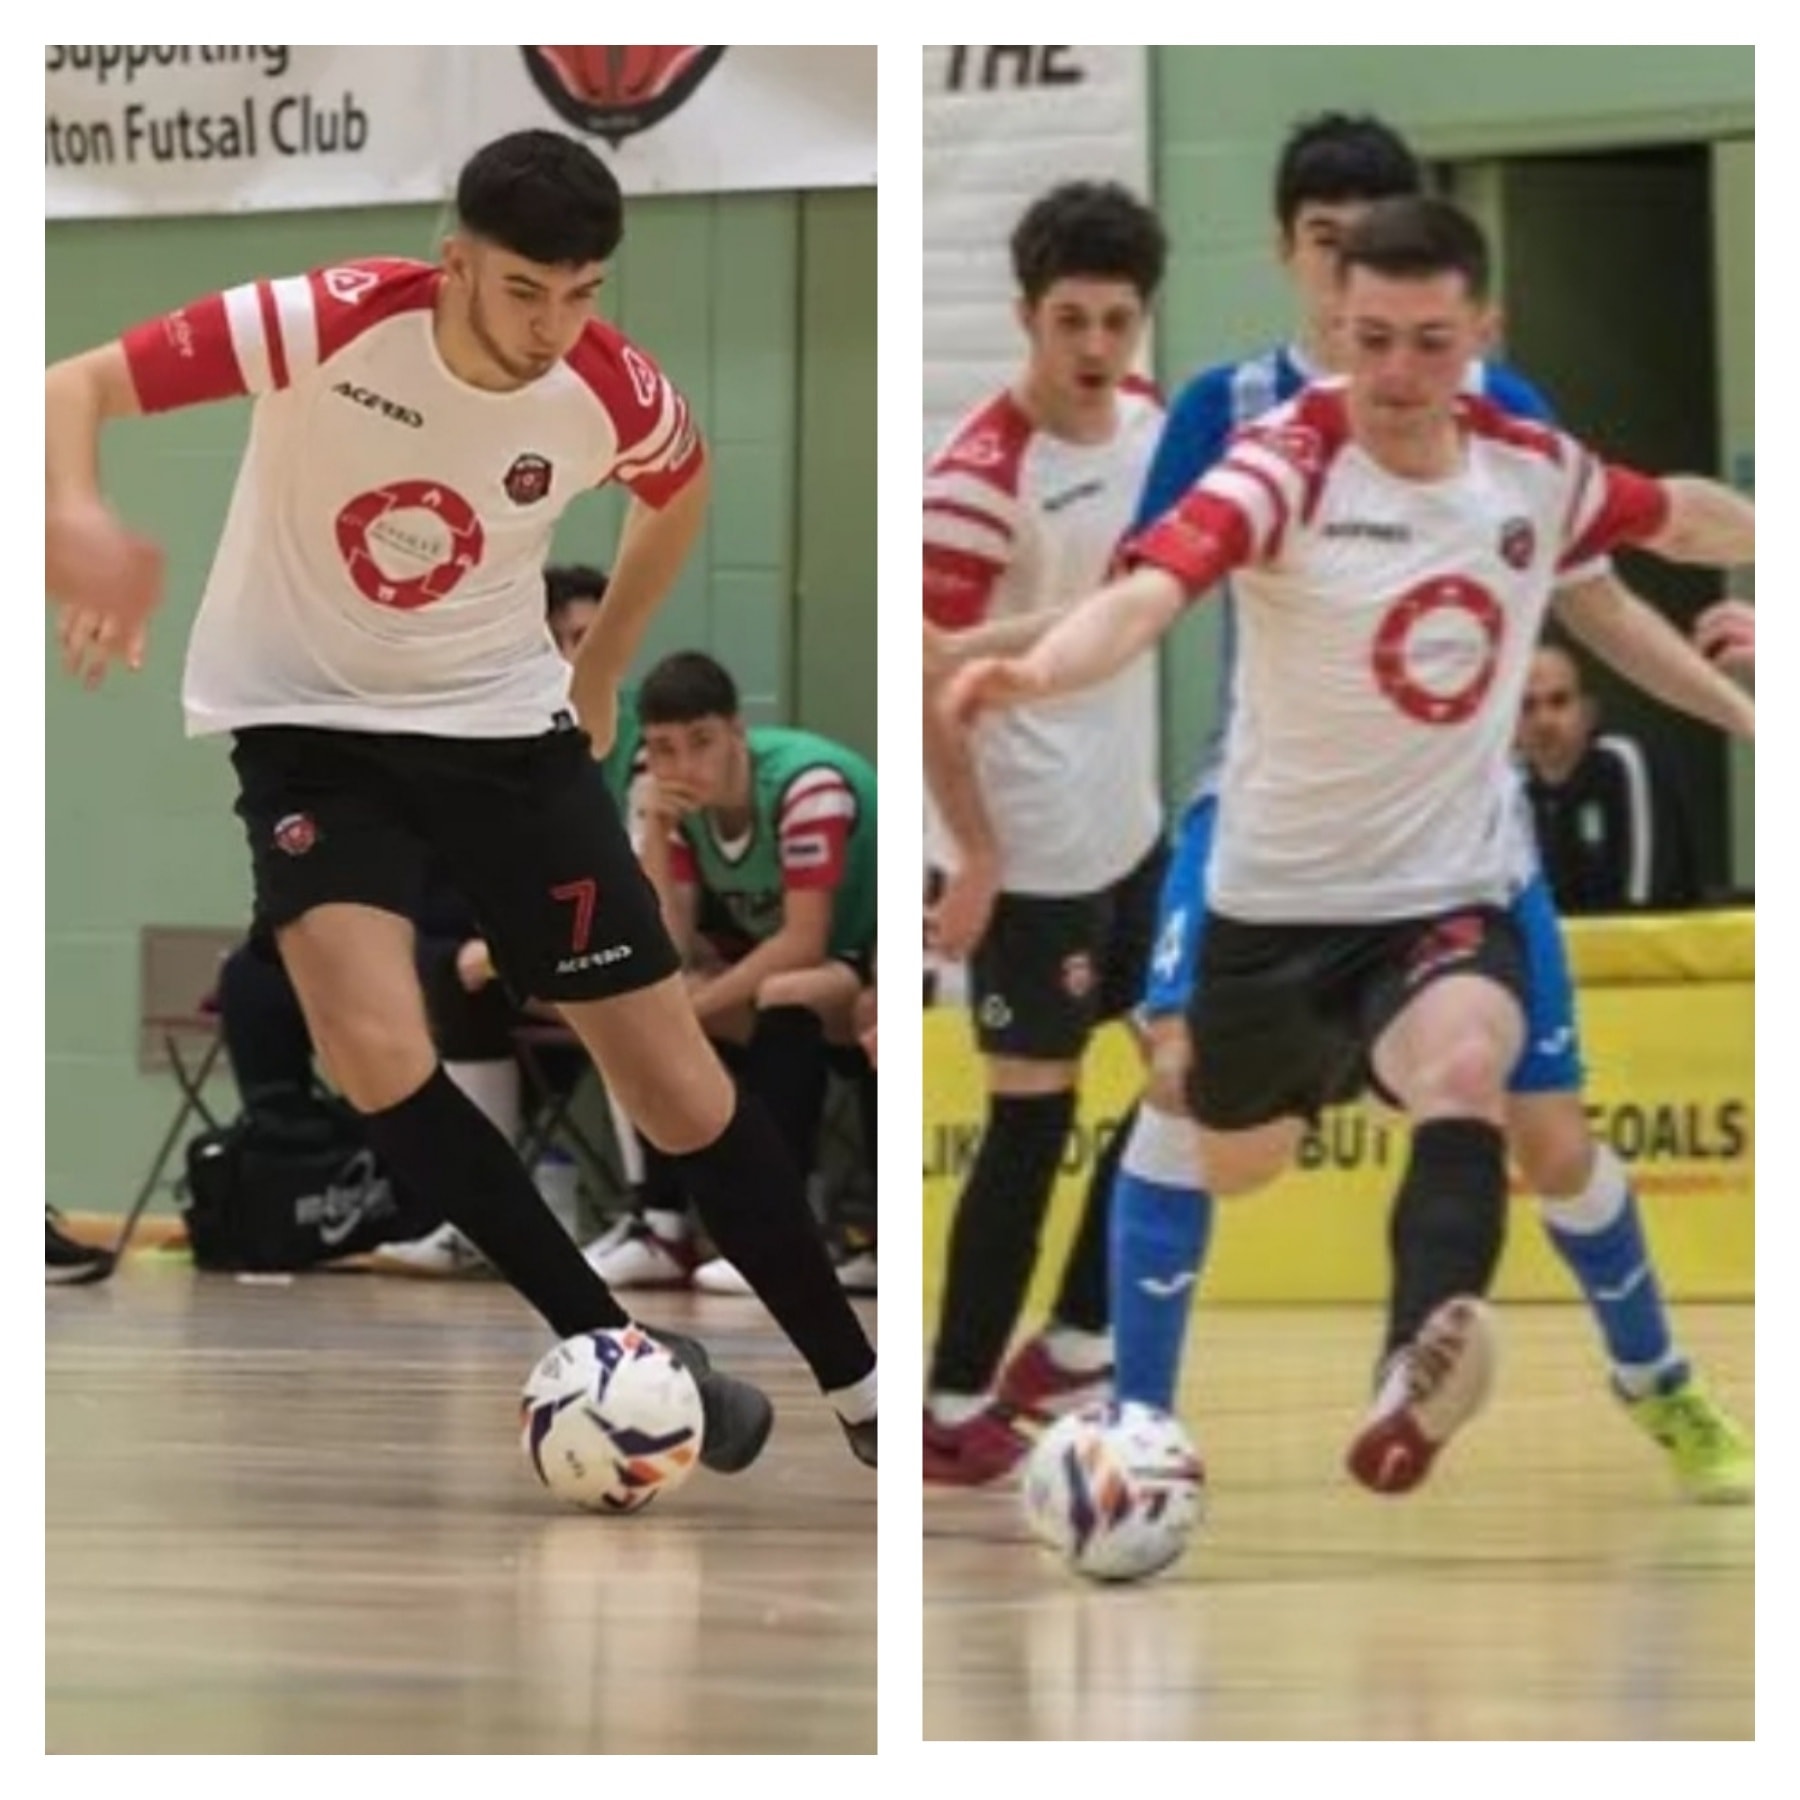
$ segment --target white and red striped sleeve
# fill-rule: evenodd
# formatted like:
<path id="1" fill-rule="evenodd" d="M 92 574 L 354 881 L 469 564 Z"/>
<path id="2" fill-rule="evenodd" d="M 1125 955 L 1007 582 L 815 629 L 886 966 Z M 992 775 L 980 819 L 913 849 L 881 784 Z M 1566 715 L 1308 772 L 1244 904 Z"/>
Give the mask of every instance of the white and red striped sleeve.
<path id="1" fill-rule="evenodd" d="M 777 837 L 784 889 L 830 890 L 841 884 L 846 870 L 849 838 L 857 817 L 857 804 L 854 792 L 838 769 L 822 764 L 800 770 L 784 787 L 777 808 Z"/>
<path id="2" fill-rule="evenodd" d="M 385 259 L 336 266 L 296 276 L 253 281 L 206 297 L 129 329 L 121 339 L 140 405 L 147 414 L 229 398 L 274 393 L 302 381 L 359 334 L 396 313 L 430 305 L 437 275 L 429 264 Z"/>
<path id="3" fill-rule="evenodd" d="M 1642 543 L 1654 538 L 1667 523 L 1671 503 L 1662 481 L 1623 466 L 1606 464 L 1572 440 L 1571 488 L 1557 568 L 1559 580 L 1573 582 L 1604 570 L 1608 551 L 1618 546 Z"/>
<path id="4" fill-rule="evenodd" d="M 593 394 L 612 421 L 617 447 L 612 463 L 598 474 L 595 485 L 616 480 L 644 503 L 660 508 L 687 486 L 705 464 L 705 447 L 688 403 L 651 358 L 602 320 L 591 321 L 568 358 L 569 365 Z"/>
<path id="5" fill-rule="evenodd" d="M 926 620 L 941 629 L 962 630 L 983 622 L 990 612 L 998 585 L 1017 555 L 1022 526 L 1019 493 L 1024 456 L 1031 434 L 1031 423 L 1009 395 L 1002 395 L 975 412 L 956 430 L 930 464 L 926 475 L 923 515 L 923 609 Z"/>

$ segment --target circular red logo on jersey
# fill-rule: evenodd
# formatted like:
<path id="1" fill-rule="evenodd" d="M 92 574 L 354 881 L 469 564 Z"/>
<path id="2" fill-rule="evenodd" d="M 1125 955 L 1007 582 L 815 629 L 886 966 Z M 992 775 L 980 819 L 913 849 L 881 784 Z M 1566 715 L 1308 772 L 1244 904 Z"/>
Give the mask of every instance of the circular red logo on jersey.
<path id="1" fill-rule="evenodd" d="M 486 536 L 476 512 L 462 496 L 440 483 L 407 479 L 358 496 L 341 509 L 336 522 L 336 540 L 348 574 L 360 592 L 374 604 L 398 610 L 416 610 L 444 599 L 481 560 Z"/>
<path id="2" fill-rule="evenodd" d="M 1442 726 L 1463 722 L 1477 710 L 1493 684 L 1504 630 L 1503 610 L 1491 591 L 1461 576 L 1435 578 L 1414 588 L 1390 605 L 1377 631 L 1372 650 L 1373 675 L 1379 688 L 1402 712 L 1423 723 Z"/>

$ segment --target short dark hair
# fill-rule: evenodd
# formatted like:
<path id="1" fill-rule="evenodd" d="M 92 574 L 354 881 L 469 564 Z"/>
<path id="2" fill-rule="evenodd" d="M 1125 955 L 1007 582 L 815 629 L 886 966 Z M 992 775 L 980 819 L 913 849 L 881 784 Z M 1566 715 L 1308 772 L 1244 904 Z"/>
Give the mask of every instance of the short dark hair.
<path id="1" fill-rule="evenodd" d="M 618 180 L 589 146 L 550 130 L 530 129 L 503 136 L 478 149 L 461 168 L 454 203 L 462 229 L 528 260 L 550 266 L 580 266 L 610 258 L 623 236 L 623 202 Z"/>
<path id="2" fill-rule="evenodd" d="M 1291 232 L 1302 207 L 1310 203 L 1332 205 L 1420 193 L 1425 188 L 1423 170 L 1407 142 L 1385 122 L 1369 114 L 1354 115 L 1333 111 L 1303 119 L 1294 126 L 1285 142 L 1276 169 L 1274 199 L 1276 216 L 1284 232 Z"/>
<path id="3" fill-rule="evenodd" d="M 665 657 L 650 670 L 638 690 L 637 707 L 641 726 L 684 724 L 709 717 L 735 718 L 740 709 L 737 687 L 730 673 L 712 657 L 700 651 L 681 651 Z"/>
<path id="4" fill-rule="evenodd" d="M 1010 241 L 1014 277 L 1027 302 L 1033 304 L 1060 278 L 1088 278 L 1129 282 L 1147 302 L 1161 283 L 1167 255 L 1167 239 L 1158 216 L 1131 191 L 1118 183 L 1073 181 L 1055 187 L 1038 198 L 1019 219 Z"/>
<path id="5" fill-rule="evenodd" d="M 552 618 L 567 606 L 582 601 L 602 601 L 608 585 L 608 576 L 596 566 L 582 564 L 559 564 L 547 566 L 544 571 L 546 594 L 546 616 Z"/>
<path id="6" fill-rule="evenodd" d="M 1407 279 L 1455 273 L 1463 276 L 1471 299 L 1485 300 L 1490 288 L 1490 262 L 1484 233 L 1472 217 L 1451 202 L 1437 196 L 1413 195 L 1378 201 L 1344 234 L 1338 253 L 1343 274 L 1360 265 L 1384 276 Z"/>

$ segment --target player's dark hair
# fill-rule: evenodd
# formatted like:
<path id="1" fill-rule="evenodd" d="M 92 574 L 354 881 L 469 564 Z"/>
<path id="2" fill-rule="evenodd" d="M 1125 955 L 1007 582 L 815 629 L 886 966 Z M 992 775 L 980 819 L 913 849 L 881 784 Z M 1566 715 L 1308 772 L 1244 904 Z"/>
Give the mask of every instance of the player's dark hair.
<path id="1" fill-rule="evenodd" d="M 496 139 L 476 151 L 461 168 L 456 191 L 456 215 L 464 230 L 528 260 L 550 266 L 580 266 L 610 258 L 623 235 L 623 202 L 619 184 L 604 162 L 585 144 L 554 131 L 530 128 Z"/>
<path id="2" fill-rule="evenodd" d="M 685 724 L 709 717 L 735 718 L 740 709 L 737 687 L 729 672 L 711 656 L 699 651 L 682 651 L 667 656 L 650 671 L 639 688 L 637 702 L 639 721 L 642 726 Z"/>
<path id="3" fill-rule="evenodd" d="M 607 574 L 595 566 L 582 564 L 560 564 L 547 566 L 544 571 L 546 595 L 546 617 L 552 619 L 567 606 L 578 602 L 603 600 L 608 584 Z"/>
<path id="4" fill-rule="evenodd" d="M 1060 185 L 1039 197 L 1018 220 L 1010 245 L 1016 283 L 1028 304 L 1034 304 L 1060 278 L 1082 278 L 1129 282 L 1147 302 L 1161 283 L 1167 255 L 1167 238 L 1155 213 L 1121 184 L 1074 181 Z"/>
<path id="5" fill-rule="evenodd" d="M 1307 204 L 1334 205 L 1420 193 L 1425 186 L 1422 168 L 1407 143 L 1390 127 L 1374 116 L 1327 112 L 1299 121 L 1288 135 L 1277 164 L 1274 195 L 1276 216 L 1284 233 L 1292 231 L 1301 207 Z"/>
<path id="6" fill-rule="evenodd" d="M 1474 220 L 1454 204 L 1437 196 L 1411 195 L 1375 202 L 1344 235 L 1338 253 L 1343 274 L 1360 265 L 1386 277 L 1413 279 L 1460 273 L 1473 300 L 1487 299 L 1491 271 L 1485 236 Z"/>

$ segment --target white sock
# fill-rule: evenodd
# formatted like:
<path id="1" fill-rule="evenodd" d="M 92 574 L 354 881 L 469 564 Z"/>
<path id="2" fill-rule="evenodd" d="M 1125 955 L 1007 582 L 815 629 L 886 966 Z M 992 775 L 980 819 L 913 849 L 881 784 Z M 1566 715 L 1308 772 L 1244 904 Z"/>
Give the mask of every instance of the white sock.
<path id="1" fill-rule="evenodd" d="M 1054 1360 L 1064 1369 L 1077 1374 L 1097 1374 L 1113 1363 L 1113 1345 L 1110 1331 L 1092 1332 L 1061 1324 L 1050 1324 L 1044 1332 L 1045 1346 Z"/>
<path id="2" fill-rule="evenodd" d="M 447 1076 L 503 1134 L 510 1144 L 518 1138 L 521 1120 L 520 1070 L 516 1061 L 508 1059 L 474 1062 L 445 1062 L 444 1067 Z"/>
<path id="3" fill-rule="evenodd" d="M 877 1416 L 877 1370 L 872 1368 L 864 1378 L 848 1387 L 826 1391 L 826 1396 L 841 1419 L 850 1424 L 859 1424 Z"/>

